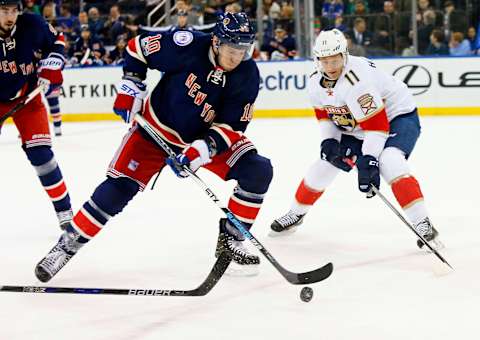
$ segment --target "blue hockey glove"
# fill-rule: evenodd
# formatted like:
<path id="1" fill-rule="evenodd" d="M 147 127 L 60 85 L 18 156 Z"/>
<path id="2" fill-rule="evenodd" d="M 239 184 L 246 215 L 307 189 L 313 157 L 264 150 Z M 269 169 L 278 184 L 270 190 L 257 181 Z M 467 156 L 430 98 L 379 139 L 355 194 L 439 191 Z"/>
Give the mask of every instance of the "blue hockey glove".
<path id="1" fill-rule="evenodd" d="M 173 171 L 178 177 L 183 178 L 188 177 L 188 173 L 184 170 L 184 166 L 189 167 L 193 172 L 197 172 L 198 168 L 211 162 L 210 153 L 207 143 L 203 139 L 195 140 L 195 141 L 180 154 L 179 154 L 174 158 L 168 158 L 166 162 L 172 169 Z"/>
<path id="2" fill-rule="evenodd" d="M 114 103 L 113 109 L 116 114 L 122 117 L 123 120 L 128 123 L 132 122 L 134 117 L 136 113 L 141 112 L 143 107 L 143 101 L 147 94 L 146 85 L 140 81 L 140 79 L 137 80 L 124 77 L 117 86 L 117 96 Z"/>
<path id="3" fill-rule="evenodd" d="M 321 158 L 327 161 L 336 167 L 344 171 L 349 172 L 353 167 L 345 161 L 345 158 L 351 158 L 353 157 L 351 149 L 347 147 L 343 146 L 335 139 L 330 138 L 324 140 L 321 144 Z"/>
<path id="4" fill-rule="evenodd" d="M 372 186 L 375 186 L 378 190 L 380 187 L 380 176 L 379 165 L 378 160 L 374 157 L 370 155 L 364 155 L 359 157 L 356 163 L 358 171 L 358 177 L 359 191 L 367 193 L 367 198 L 375 197 L 375 193 L 371 189 Z"/>

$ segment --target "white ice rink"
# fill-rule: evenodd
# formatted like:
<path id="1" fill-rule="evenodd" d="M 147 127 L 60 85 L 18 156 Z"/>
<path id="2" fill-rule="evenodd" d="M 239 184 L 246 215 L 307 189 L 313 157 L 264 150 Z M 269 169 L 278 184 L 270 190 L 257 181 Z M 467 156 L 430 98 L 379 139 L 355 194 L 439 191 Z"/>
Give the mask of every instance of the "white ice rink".
<path id="1" fill-rule="evenodd" d="M 290 237 L 273 239 L 267 236 L 270 222 L 287 210 L 295 190 L 308 166 L 320 154 L 315 119 L 253 120 L 247 132 L 262 154 L 270 158 L 274 166 L 274 180 L 252 232 L 286 268 L 296 271 L 307 271 L 331 261 L 336 266 L 331 278 L 312 286 L 315 294 L 311 303 L 300 302 L 299 287 L 288 284 L 263 257 L 258 277 L 242 278 L 223 277 L 209 295 L 202 297 L 147 297 L 0 293 L 0 340 L 153 340 L 264 340 L 268 339 L 329 340 L 437 340 L 478 339 L 480 332 L 478 313 L 480 302 L 479 155 L 480 117 L 437 118 L 422 118 L 423 132 L 411 159 L 411 166 L 421 185 L 433 220 L 446 247 L 443 254 L 456 270 L 448 276 L 435 276 L 439 260 L 416 249 L 414 236 L 378 198 L 368 200 L 357 190 L 355 174 L 341 174 L 312 210 L 298 232 Z M 205 278 L 212 264 L 217 235 L 217 221 L 223 215 L 192 181 L 176 179 L 166 168 L 153 189 L 142 193 L 66 266 L 50 283 L 55 286 L 121 288 L 193 289 Z M 14 126 L 6 125 L 0 137 L 0 217 L 0 285 L 36 285 L 34 266 L 54 244 L 60 234 L 51 204 L 20 147 Z M 54 148 L 68 186 L 75 209 L 79 208 L 104 178 L 105 169 L 127 129 L 121 122 L 64 124 L 64 137 L 54 139 Z M 199 174 L 226 202 L 234 183 L 225 184 L 202 169 Z M 390 189 L 383 182 L 381 189 L 391 199 Z"/>

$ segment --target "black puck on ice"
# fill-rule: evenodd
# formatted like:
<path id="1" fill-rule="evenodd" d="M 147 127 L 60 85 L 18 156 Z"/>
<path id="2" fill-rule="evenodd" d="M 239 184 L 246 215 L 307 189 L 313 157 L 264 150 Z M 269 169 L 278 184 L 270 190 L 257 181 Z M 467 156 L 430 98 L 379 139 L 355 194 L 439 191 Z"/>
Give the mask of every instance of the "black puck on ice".
<path id="1" fill-rule="evenodd" d="M 310 302 L 313 297 L 313 289 L 309 287 L 303 287 L 300 293 L 300 297 L 303 302 Z"/>

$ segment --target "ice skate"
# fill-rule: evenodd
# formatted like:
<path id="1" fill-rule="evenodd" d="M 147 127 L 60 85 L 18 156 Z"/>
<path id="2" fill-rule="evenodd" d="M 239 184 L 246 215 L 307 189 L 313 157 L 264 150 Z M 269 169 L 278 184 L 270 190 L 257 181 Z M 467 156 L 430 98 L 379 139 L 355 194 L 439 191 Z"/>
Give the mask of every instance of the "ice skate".
<path id="1" fill-rule="evenodd" d="M 271 230 L 268 236 L 274 237 L 290 235 L 296 231 L 298 226 L 302 224 L 305 214 L 296 214 L 290 211 L 288 213 L 281 217 L 273 221 L 271 225 Z"/>
<path id="2" fill-rule="evenodd" d="M 232 256 L 233 261 L 227 270 L 226 273 L 231 276 L 253 276 L 258 274 L 258 269 L 260 262 L 260 258 L 256 255 L 251 253 L 244 245 L 245 240 L 237 240 L 227 229 L 227 219 L 220 219 L 220 232 L 218 238 L 215 256 L 218 257 L 221 253 L 225 251 L 229 252 Z"/>
<path id="3" fill-rule="evenodd" d="M 70 210 L 61 211 L 56 213 L 59 223 L 60 228 L 61 230 L 65 230 L 71 221 L 73 217 L 73 213 L 72 209 L 68 209 Z"/>
<path id="4" fill-rule="evenodd" d="M 78 242 L 79 234 L 75 232 L 69 232 L 65 231 L 61 236 L 57 243 L 49 252 L 37 265 L 35 269 L 35 274 L 38 279 L 43 282 L 47 282 L 61 270 L 84 244 Z"/>
<path id="5" fill-rule="evenodd" d="M 432 225 L 428 217 L 427 217 L 415 225 L 414 228 L 418 233 L 424 237 L 435 250 L 438 250 L 444 248 L 443 244 L 438 238 L 439 233 Z M 419 239 L 417 241 L 417 246 L 422 250 L 425 244 Z"/>

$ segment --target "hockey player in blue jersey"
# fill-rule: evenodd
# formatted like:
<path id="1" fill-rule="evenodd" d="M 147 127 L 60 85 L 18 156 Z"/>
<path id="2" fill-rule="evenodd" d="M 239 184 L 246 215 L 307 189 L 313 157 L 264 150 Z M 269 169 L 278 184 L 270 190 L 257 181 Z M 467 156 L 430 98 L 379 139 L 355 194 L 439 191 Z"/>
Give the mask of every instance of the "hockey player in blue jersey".
<path id="1" fill-rule="evenodd" d="M 167 163 L 179 177 L 186 177 L 181 165 L 189 166 L 194 172 L 200 167 L 206 168 L 225 180 L 236 180 L 237 184 L 227 206 L 248 228 L 254 223 L 272 178 L 273 170 L 269 159 L 259 155 L 255 147 L 243 133 L 252 118 L 253 106 L 259 91 L 259 71 L 254 61 L 250 59 L 255 34 L 245 13 L 227 13 L 219 18 L 213 36 L 191 31 L 184 31 L 142 34 L 129 42 L 123 77 L 118 87 L 118 94 L 114 104 L 114 111 L 126 121 L 131 122 L 135 113 L 142 111 L 143 116 L 150 124 L 178 154 L 177 159 L 171 159 L 153 142 L 142 128 L 134 124 L 126 136 L 110 165 L 106 180 L 98 186 L 91 197 L 75 215 L 70 225 L 47 255 L 38 264 L 35 271 L 37 278 L 44 282 L 48 281 L 73 257 L 82 246 L 93 238 L 113 216 L 117 215 L 138 192 L 143 190 L 153 175 L 162 170 Z M 222 217 L 219 222 L 219 233 L 216 256 L 223 251 L 229 251 L 244 275 L 256 273 L 260 259 L 243 246 L 244 237 Z M 144 82 L 148 68 L 160 70 L 164 75 L 148 97 Z M 190 216 L 192 224 L 196 217 Z"/>
<path id="2" fill-rule="evenodd" d="M 26 13 L 22 14 L 22 1 L 8 0 L 0 0 L 0 118 L 41 83 L 47 96 L 62 84 L 63 53 L 64 45 L 63 35 L 57 32 L 38 15 Z M 62 230 L 73 216 L 69 195 L 62 174 L 52 151 L 47 112 L 39 94 L 27 104 L 13 115 L 13 120 L 20 134 L 23 149 L 34 168 L 45 190 L 53 203 Z M 42 50 L 42 58 L 37 69 L 35 51 Z"/>

